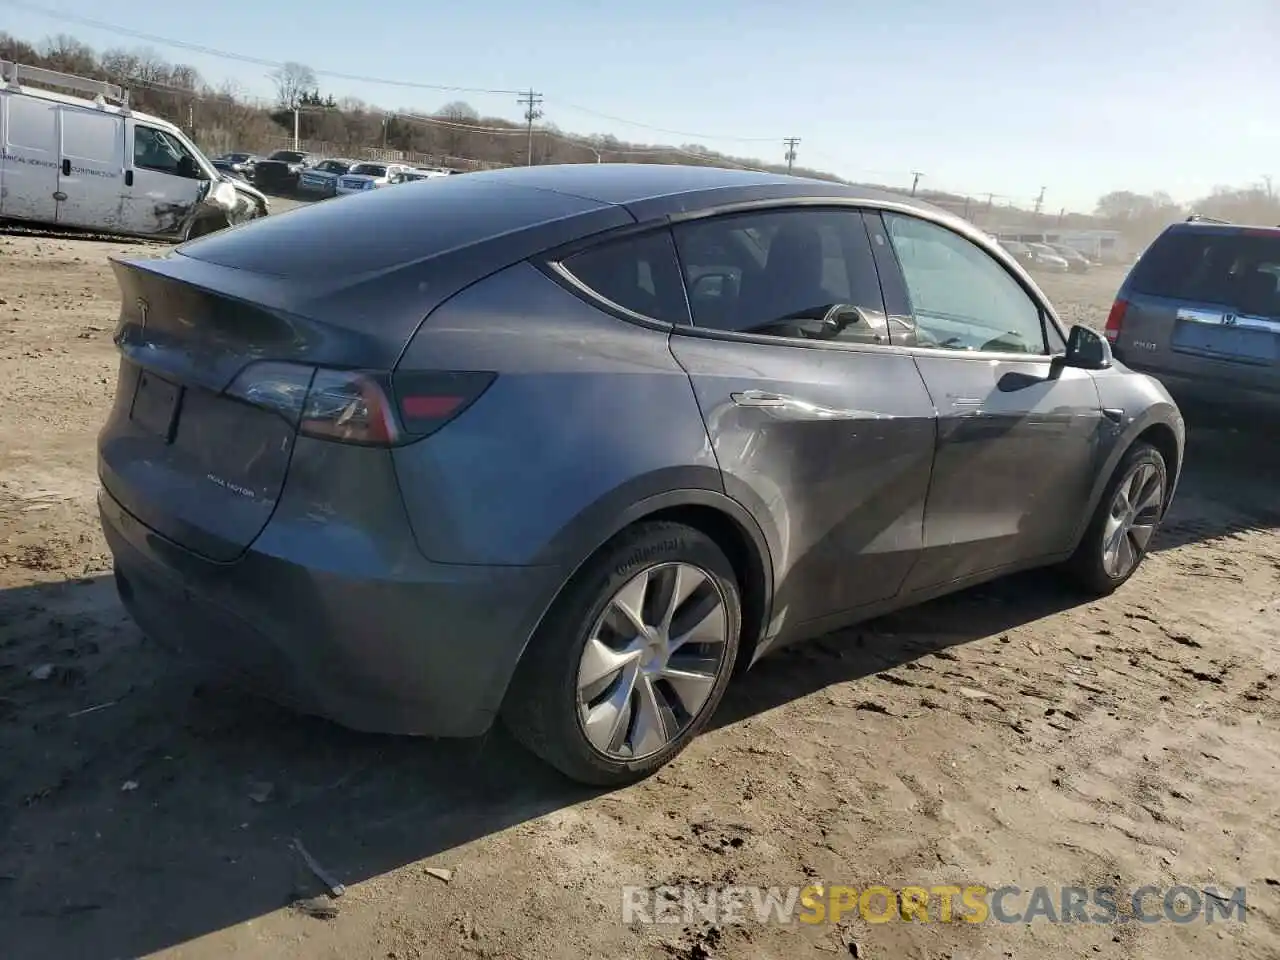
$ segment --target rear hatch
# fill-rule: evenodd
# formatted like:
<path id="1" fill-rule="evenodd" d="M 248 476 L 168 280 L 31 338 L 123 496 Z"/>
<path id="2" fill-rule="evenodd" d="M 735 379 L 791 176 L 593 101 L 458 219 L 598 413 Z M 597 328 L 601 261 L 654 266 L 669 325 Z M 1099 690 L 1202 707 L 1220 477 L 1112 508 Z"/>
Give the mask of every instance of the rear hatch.
<path id="1" fill-rule="evenodd" d="M 1133 270 L 1122 291 L 1123 311 L 1116 347 L 1122 358 L 1137 365 L 1191 374 L 1204 367 L 1202 361 L 1220 365 L 1220 373 L 1235 369 L 1247 380 L 1269 379 L 1280 367 L 1280 230 L 1203 224 L 1176 225 L 1157 238 Z"/>
<path id="2" fill-rule="evenodd" d="M 287 476 L 303 401 L 317 400 L 319 385 L 356 370 L 387 379 L 407 343 L 430 309 L 481 277 L 542 250 L 631 220 L 619 207 L 549 192 L 458 178 L 408 201 L 380 191 L 355 206 L 320 204 L 192 241 L 164 258 L 112 261 L 123 301 L 116 340 L 121 356 L 115 404 L 99 438 L 99 472 L 104 489 L 150 529 L 200 555 L 223 562 L 236 559 L 268 523 Z M 335 394 L 326 392 L 318 400 L 341 413 L 331 402 Z"/>

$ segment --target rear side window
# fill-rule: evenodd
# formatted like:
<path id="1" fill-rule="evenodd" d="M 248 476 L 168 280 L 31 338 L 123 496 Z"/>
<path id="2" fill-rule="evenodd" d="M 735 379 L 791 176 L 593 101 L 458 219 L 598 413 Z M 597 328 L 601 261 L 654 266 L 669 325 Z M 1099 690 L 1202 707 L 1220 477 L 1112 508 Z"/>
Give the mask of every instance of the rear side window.
<path id="1" fill-rule="evenodd" d="M 666 229 L 601 244 L 564 260 L 560 265 L 594 294 L 628 311 L 667 323 L 687 323 L 688 317 L 680 273 L 671 237 Z"/>
<path id="2" fill-rule="evenodd" d="M 1280 288 L 1277 281 L 1280 276 L 1280 232 L 1247 233 L 1212 230 L 1170 230 L 1155 241 L 1134 269 L 1128 285 L 1133 291 L 1144 294 L 1232 307 L 1244 313 L 1271 317 L 1280 315 Z"/>

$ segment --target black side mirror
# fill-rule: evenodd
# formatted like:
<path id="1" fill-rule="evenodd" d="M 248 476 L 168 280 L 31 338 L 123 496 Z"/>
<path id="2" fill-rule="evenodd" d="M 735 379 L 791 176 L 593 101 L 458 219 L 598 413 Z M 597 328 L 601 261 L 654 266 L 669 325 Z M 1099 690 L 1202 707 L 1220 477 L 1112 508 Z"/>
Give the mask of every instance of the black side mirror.
<path id="1" fill-rule="evenodd" d="M 1109 342 L 1095 330 L 1082 325 L 1074 325 L 1070 330 L 1065 354 L 1061 357 L 1061 366 L 1090 370 L 1102 370 L 1112 366 L 1113 358 Z"/>

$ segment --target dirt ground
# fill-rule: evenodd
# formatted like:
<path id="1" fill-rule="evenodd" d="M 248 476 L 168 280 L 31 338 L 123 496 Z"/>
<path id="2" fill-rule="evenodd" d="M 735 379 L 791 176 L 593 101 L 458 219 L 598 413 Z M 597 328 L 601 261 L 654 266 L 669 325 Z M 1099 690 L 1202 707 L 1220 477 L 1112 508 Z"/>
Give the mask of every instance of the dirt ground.
<path id="1" fill-rule="evenodd" d="M 665 772 L 633 788 L 604 794 L 570 787 L 496 732 L 479 742 L 437 743 L 359 735 L 252 700 L 154 650 L 127 619 L 116 599 L 95 512 L 94 438 L 114 390 L 115 286 L 105 258 L 157 248 L 0 232 L 0 947 L 9 960 L 139 957 L 208 958 L 784 958 L 842 956 L 875 959 L 1280 957 L 1280 573 L 1280 427 L 1255 413 L 1189 408 L 1190 454 L 1176 507 L 1141 573 L 1112 599 L 1083 604 L 1048 572 L 1021 576 L 847 631 L 765 661 L 731 690 L 711 729 Z M 697 882 L 784 885 L 826 884 L 1075 886 L 1247 888 L 1246 922 L 1071 924 L 870 923 L 847 916 L 839 925 L 623 925 L 620 886 Z M 1102 323 L 1119 271 L 1044 281 L 1067 320 Z M 347 890 L 328 900 L 292 845 L 295 837 Z M 426 868 L 452 870 L 447 883 Z"/>

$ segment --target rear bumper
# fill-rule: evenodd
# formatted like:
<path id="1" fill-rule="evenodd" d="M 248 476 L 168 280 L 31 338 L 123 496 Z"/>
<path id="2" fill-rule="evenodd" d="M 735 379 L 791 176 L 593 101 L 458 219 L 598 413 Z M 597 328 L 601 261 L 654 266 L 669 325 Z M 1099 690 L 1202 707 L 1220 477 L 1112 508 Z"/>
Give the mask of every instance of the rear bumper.
<path id="1" fill-rule="evenodd" d="M 1115 349 L 1116 358 L 1129 368 L 1161 380 L 1171 391 L 1194 395 L 1198 398 L 1230 397 L 1238 400 L 1261 399 L 1275 399 L 1280 396 L 1280 368 L 1226 361 L 1180 353 L 1169 350 L 1162 351 L 1154 362 L 1142 357 L 1142 351 Z"/>
<path id="2" fill-rule="evenodd" d="M 103 529 L 115 562 L 117 585 L 123 604 L 142 630 L 159 644 L 219 664 L 247 686 L 303 712 L 321 715 L 354 729 L 385 733 L 460 737 L 481 735 L 492 723 L 523 646 L 562 582 L 559 568 L 442 565 L 423 560 L 406 570 L 401 558 L 380 576 L 365 571 L 359 579 L 307 565 L 307 545 L 293 539 L 292 557 L 252 549 L 227 565 L 204 560 L 156 534 L 128 513 L 106 490 L 100 490 L 98 499 Z"/>

